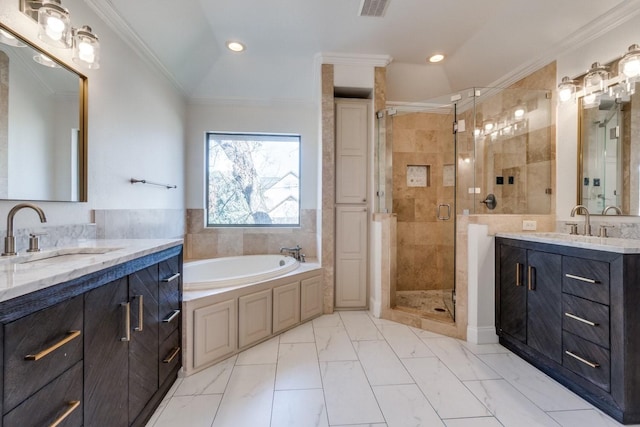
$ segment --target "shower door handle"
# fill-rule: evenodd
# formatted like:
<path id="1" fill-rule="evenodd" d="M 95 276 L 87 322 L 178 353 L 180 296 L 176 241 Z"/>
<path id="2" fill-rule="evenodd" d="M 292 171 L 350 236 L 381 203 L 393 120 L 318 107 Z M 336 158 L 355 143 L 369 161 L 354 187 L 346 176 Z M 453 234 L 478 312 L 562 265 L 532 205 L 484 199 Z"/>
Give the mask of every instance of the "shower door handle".
<path id="1" fill-rule="evenodd" d="M 440 204 L 438 205 L 437 218 L 440 220 L 449 220 L 451 216 L 451 206 L 448 204 Z M 443 215 L 442 212 L 444 207 L 446 207 L 446 215 Z"/>

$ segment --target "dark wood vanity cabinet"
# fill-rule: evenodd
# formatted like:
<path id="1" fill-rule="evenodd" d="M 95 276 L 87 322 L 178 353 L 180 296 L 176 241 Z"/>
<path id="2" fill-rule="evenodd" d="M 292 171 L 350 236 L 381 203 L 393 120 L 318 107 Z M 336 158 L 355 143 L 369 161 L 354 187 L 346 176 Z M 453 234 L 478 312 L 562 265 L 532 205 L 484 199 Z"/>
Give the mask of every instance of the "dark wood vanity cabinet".
<path id="1" fill-rule="evenodd" d="M 619 253 L 496 237 L 496 330 L 502 344 L 616 419 L 626 424 L 640 422 L 640 309 L 640 255 L 632 253 Z"/>
<path id="2" fill-rule="evenodd" d="M 177 246 L 50 288 L 41 296 L 32 294 L 0 303 L 0 308 L 10 308 L 3 315 L 3 326 L 0 330 L 1 356 L 0 389 L 3 416 L 0 427 L 50 425 L 56 420 L 63 419 L 59 426 L 107 426 L 111 427 L 144 426 L 175 379 L 181 366 L 179 309 L 181 302 L 181 247 Z M 161 327 L 165 322 L 171 326 Z"/>

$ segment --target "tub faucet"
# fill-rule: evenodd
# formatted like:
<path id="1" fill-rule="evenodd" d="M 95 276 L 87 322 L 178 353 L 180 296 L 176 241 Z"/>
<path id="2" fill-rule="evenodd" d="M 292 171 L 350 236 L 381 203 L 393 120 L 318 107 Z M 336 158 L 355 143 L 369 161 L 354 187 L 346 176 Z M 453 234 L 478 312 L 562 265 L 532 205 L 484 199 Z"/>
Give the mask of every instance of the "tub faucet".
<path id="1" fill-rule="evenodd" d="M 606 206 L 602 212 L 602 215 L 606 215 L 609 210 L 612 209 L 613 209 L 616 215 L 622 215 L 622 211 L 618 207 L 613 205 L 608 205 L 610 206 Z"/>
<path id="2" fill-rule="evenodd" d="M 285 255 L 287 255 L 291 256 L 295 259 L 300 262 L 305 262 L 305 255 L 300 252 L 302 248 L 298 245 L 297 244 L 295 248 L 288 248 L 284 247 L 280 248 L 280 254 L 285 253 Z"/>
<path id="3" fill-rule="evenodd" d="M 570 216 L 574 218 L 575 214 L 581 210 L 583 211 L 585 215 L 584 230 L 584 235 L 588 236 L 592 235 L 591 231 L 590 218 L 590 214 L 587 208 L 583 205 L 576 205 L 571 211 Z"/>
<path id="4" fill-rule="evenodd" d="M 41 223 L 46 223 L 46 217 L 44 212 L 41 208 L 34 204 L 28 203 L 22 203 L 15 206 L 9 211 L 7 219 L 7 233 L 4 242 L 4 251 L 1 256 L 12 256 L 17 255 L 15 248 L 15 239 L 13 227 L 13 220 L 16 213 L 20 210 L 24 208 L 30 208 L 36 211 L 40 218 Z"/>

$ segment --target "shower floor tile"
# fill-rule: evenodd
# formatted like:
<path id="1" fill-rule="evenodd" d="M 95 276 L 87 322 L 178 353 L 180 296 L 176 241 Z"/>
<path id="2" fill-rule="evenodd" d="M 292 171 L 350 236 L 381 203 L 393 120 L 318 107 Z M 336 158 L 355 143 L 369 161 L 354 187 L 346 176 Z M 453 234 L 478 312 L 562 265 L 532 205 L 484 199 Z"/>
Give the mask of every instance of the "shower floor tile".
<path id="1" fill-rule="evenodd" d="M 418 291 L 396 291 L 396 308 L 402 310 L 408 311 L 419 314 L 422 316 L 450 322 L 453 321 L 453 317 L 448 306 L 445 303 L 446 299 L 451 299 L 451 290 L 420 290 Z"/>

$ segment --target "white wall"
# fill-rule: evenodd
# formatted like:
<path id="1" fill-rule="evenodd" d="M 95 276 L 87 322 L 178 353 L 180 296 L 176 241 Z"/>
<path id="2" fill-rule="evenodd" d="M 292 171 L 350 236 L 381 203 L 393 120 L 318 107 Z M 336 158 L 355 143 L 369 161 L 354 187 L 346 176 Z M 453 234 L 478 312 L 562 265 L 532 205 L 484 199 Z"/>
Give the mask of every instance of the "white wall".
<path id="1" fill-rule="evenodd" d="M 89 127 L 88 132 L 89 182 L 87 203 L 71 203 L 37 202 L 46 211 L 49 225 L 55 225 L 91 222 L 91 209 L 184 209 L 185 182 L 184 177 L 184 149 L 186 104 L 180 92 L 159 73 L 144 62 L 81 0 L 65 0 L 64 4 L 70 11 L 73 26 L 90 25 L 99 37 L 101 44 L 101 68 L 97 70 L 78 69 L 89 77 Z M 9 26 L 36 45 L 45 46 L 37 39 L 35 23 L 18 11 L 18 0 L 0 2 L 0 18 L 5 25 Z M 129 183 L 131 177 L 179 185 L 175 190 Z M 75 69 L 69 50 L 43 47 Z M 37 219 L 28 214 L 16 216 L 16 228 L 33 226 Z M 0 200 L 0 219 L 6 218 L 8 211 L 17 202 Z"/>
<path id="2" fill-rule="evenodd" d="M 290 103 L 279 102 L 274 104 L 247 104 L 241 105 L 189 104 L 188 109 L 186 182 L 187 187 L 186 204 L 189 209 L 201 209 L 205 207 L 205 133 L 209 131 L 229 132 L 288 133 L 301 135 L 301 209 L 318 209 L 318 112 L 316 106 L 303 103 Z"/>
<path id="3" fill-rule="evenodd" d="M 570 221 L 570 212 L 577 200 L 577 152 L 578 130 L 578 116 L 576 104 L 560 104 L 557 110 L 557 181 L 556 202 L 557 220 L 562 221 Z M 576 49 L 559 57 L 557 61 L 557 77 L 558 83 L 563 76 L 576 77 L 585 73 L 593 62 L 607 63 L 623 55 L 631 44 L 640 42 L 640 16 L 636 16 L 620 26 Z M 625 217 L 624 221 L 629 222 L 629 218 Z"/>

